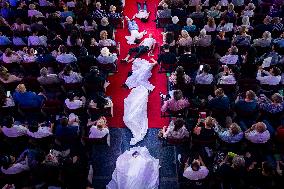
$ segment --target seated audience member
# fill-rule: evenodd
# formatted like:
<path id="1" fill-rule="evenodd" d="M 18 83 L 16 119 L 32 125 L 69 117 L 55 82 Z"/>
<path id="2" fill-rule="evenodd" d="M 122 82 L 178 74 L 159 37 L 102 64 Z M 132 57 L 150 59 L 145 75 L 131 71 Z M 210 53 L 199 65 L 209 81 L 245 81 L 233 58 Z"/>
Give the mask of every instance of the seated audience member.
<path id="1" fill-rule="evenodd" d="M 242 11 L 241 15 L 243 16 L 247 16 L 250 17 L 250 18 L 254 16 L 255 5 L 253 3 L 249 3 L 246 7 L 245 5 L 245 9 Z"/>
<path id="2" fill-rule="evenodd" d="M 117 59 L 117 54 L 115 53 L 110 53 L 109 49 L 106 47 L 105 47 L 101 49 L 101 53 L 97 58 L 97 59 L 100 64 L 115 64 L 115 63 Z"/>
<path id="3" fill-rule="evenodd" d="M 262 36 L 263 37 L 259 39 L 255 39 L 253 42 L 253 45 L 256 46 L 265 47 L 269 47 L 271 44 L 272 40 L 271 33 L 269 31 L 265 31 Z"/>
<path id="4" fill-rule="evenodd" d="M 228 38 L 226 36 L 225 38 L 225 33 L 224 31 L 220 31 L 216 38 L 212 43 L 212 44 L 215 48 L 215 56 L 220 56 L 224 53 L 223 50 L 224 48 L 229 47 L 230 47 L 230 43 L 231 44 Z"/>
<path id="5" fill-rule="evenodd" d="M 70 31 L 72 32 L 68 35 L 67 40 L 66 42 L 67 46 L 77 46 L 81 47 L 83 45 L 83 41 L 81 37 L 80 36 L 79 32 L 75 30 L 72 30 L 74 31 Z"/>
<path id="6" fill-rule="evenodd" d="M 110 108 L 110 113 L 112 117 L 113 115 L 113 103 L 110 97 L 104 95 L 103 93 L 99 92 L 95 94 L 93 94 L 88 106 L 90 107 L 88 108 L 101 109 Z"/>
<path id="7" fill-rule="evenodd" d="M 11 95 L 9 94 L 7 94 L 6 90 L 3 89 L 5 88 L 0 87 L 0 107 L 4 108 L 9 107 L 14 107 L 15 105 L 14 101 L 13 100 Z"/>
<path id="8" fill-rule="evenodd" d="M 15 22 L 11 27 L 12 31 L 15 33 L 21 34 L 22 33 L 28 32 L 30 30 L 29 25 L 25 24 L 22 20 L 21 18 L 16 18 Z"/>
<path id="9" fill-rule="evenodd" d="M 256 77 L 258 67 L 257 66 L 255 56 L 256 58 L 257 52 L 257 51 L 255 47 L 251 46 L 247 51 L 242 57 L 242 64 L 240 66 L 240 71 L 239 69 L 240 77 L 243 78 L 248 78 L 255 79 Z"/>
<path id="10" fill-rule="evenodd" d="M 215 119 L 211 117 L 207 117 L 205 120 L 199 119 L 197 124 L 193 130 L 193 140 L 195 140 L 198 142 L 210 142 L 210 143 L 216 139 L 215 134 L 214 127 L 216 124 L 217 123 Z"/>
<path id="11" fill-rule="evenodd" d="M 278 113 L 282 112 L 284 107 L 283 106 L 283 97 L 278 93 L 276 93 L 271 96 L 271 100 L 264 95 L 261 95 L 259 99 L 258 97 L 258 104 L 260 109 L 265 111 L 266 112 L 274 114 L 274 113 Z"/>
<path id="12" fill-rule="evenodd" d="M 0 69 L 0 81 L 3 83 L 7 83 L 5 84 L 10 83 L 17 82 L 22 80 L 22 78 L 18 77 L 15 75 L 9 73 L 8 70 L 9 69 L 7 69 L 3 66 L 1 66 Z"/>
<path id="13" fill-rule="evenodd" d="M 175 32 L 173 33 L 178 32 L 181 30 L 181 26 L 177 23 L 179 22 L 179 18 L 177 16 L 173 16 L 172 19 L 172 24 L 170 24 L 166 25 L 166 29 L 165 27 L 166 32 Z"/>
<path id="14" fill-rule="evenodd" d="M 258 108 L 256 97 L 256 94 L 251 90 L 250 90 L 245 93 L 245 97 L 244 99 L 239 96 L 237 98 L 235 102 L 235 106 L 236 110 L 237 110 L 241 112 L 256 112 L 256 111 Z"/>
<path id="15" fill-rule="evenodd" d="M 68 95 L 67 99 L 65 101 L 65 105 L 67 108 L 71 110 L 78 109 L 84 106 L 84 105 L 86 101 L 85 97 L 81 96 L 83 97 L 80 97 L 76 96 L 76 94 L 72 92 L 69 92 Z"/>
<path id="16" fill-rule="evenodd" d="M 100 7 L 102 6 L 100 2 L 98 2 L 94 5 L 96 5 L 96 9 L 93 13 L 94 18 L 100 19 L 107 16 L 107 14 L 105 10 Z"/>
<path id="17" fill-rule="evenodd" d="M 99 34 L 101 31 L 107 31 L 108 35 L 112 40 L 114 38 L 113 34 L 114 35 L 113 27 L 110 25 L 107 17 L 103 17 L 101 20 L 101 23 L 98 25 L 97 30 Z"/>
<path id="18" fill-rule="evenodd" d="M 87 126 L 90 126 L 89 137 L 90 138 L 103 138 L 107 135 L 109 135 L 109 130 L 107 126 L 107 121 L 105 117 L 100 117 L 99 119 L 94 122 L 93 122 L 90 120 L 88 120 Z"/>
<path id="19" fill-rule="evenodd" d="M 246 26 L 242 26 L 239 30 L 240 35 L 234 36 L 233 39 L 232 44 L 234 44 L 236 46 L 250 46 L 251 38 L 251 36 L 247 34 L 248 30 Z"/>
<path id="20" fill-rule="evenodd" d="M 186 30 L 182 30 L 177 43 L 179 46 L 191 46 L 192 44 L 192 39 Z"/>
<path id="21" fill-rule="evenodd" d="M 25 126 L 18 124 L 16 124 L 13 117 L 9 116 L 5 118 L 4 119 L 4 124 L 1 128 L 2 133 L 7 137 L 9 137 L 13 138 L 22 136 L 26 135 L 28 130 Z"/>
<path id="22" fill-rule="evenodd" d="M 181 85 L 186 84 L 190 83 L 191 79 L 187 74 L 186 75 L 182 66 L 178 66 L 175 71 L 175 72 L 172 73 L 169 78 L 169 82 L 174 86 L 183 86 Z"/>
<path id="23" fill-rule="evenodd" d="M 209 73 L 211 68 L 209 65 L 206 64 L 204 65 L 202 70 L 199 69 L 196 76 L 195 81 L 198 84 L 211 84 L 213 81 L 213 75 Z"/>
<path id="24" fill-rule="evenodd" d="M 197 29 L 196 25 L 193 25 L 193 20 L 191 18 L 187 18 L 186 22 L 186 26 L 185 26 L 181 29 L 184 30 L 188 32 L 193 32 L 197 31 Z"/>
<path id="25" fill-rule="evenodd" d="M 128 29 L 131 35 L 129 36 L 125 36 L 126 40 L 127 38 L 127 43 L 131 45 L 131 44 L 135 44 L 137 42 L 141 39 L 142 39 L 145 34 L 147 33 L 145 29 L 143 32 L 139 32 L 139 27 L 135 20 L 132 18 L 133 19 L 129 19 L 126 15 L 125 17 L 127 21 L 128 27 Z"/>
<path id="26" fill-rule="evenodd" d="M 28 63 L 35 62 L 37 58 L 36 53 L 35 55 L 35 50 L 32 48 L 30 48 L 27 53 L 26 52 L 23 56 L 23 61 L 24 63 Z"/>
<path id="27" fill-rule="evenodd" d="M 162 32 L 163 40 L 163 46 L 166 45 L 168 45 L 172 47 L 173 45 L 174 47 L 176 43 L 174 34 L 171 32 Z"/>
<path id="28" fill-rule="evenodd" d="M 167 4 L 165 3 L 162 5 L 163 9 L 162 10 L 158 10 L 157 13 L 157 17 L 160 18 L 170 18 L 171 16 L 171 9 L 169 9 Z"/>
<path id="29" fill-rule="evenodd" d="M 230 109 L 230 102 L 229 98 L 225 95 L 224 90 L 221 88 L 217 88 L 219 89 L 215 90 L 215 98 L 211 97 L 210 99 L 209 97 L 208 106 L 209 108 L 214 110 L 218 109 L 217 110 L 229 111 Z"/>
<path id="30" fill-rule="evenodd" d="M 229 18 L 223 18 L 219 24 L 216 29 L 218 31 L 231 32 L 233 29 L 233 23 L 230 23 L 228 19 Z"/>
<path id="31" fill-rule="evenodd" d="M 245 28 L 249 31 L 253 30 L 253 28 L 250 23 L 250 19 L 249 21 L 250 18 L 247 16 L 243 16 L 242 19 L 242 24 L 236 28 L 238 29 L 236 30 L 239 30 L 243 27 L 247 27 Z"/>
<path id="32" fill-rule="evenodd" d="M 223 12 L 220 11 L 222 7 L 220 6 L 222 5 L 218 4 L 215 6 L 211 6 L 210 10 L 208 10 L 207 15 L 209 19 L 211 17 L 216 18 L 220 18 L 221 17 L 221 13 Z"/>
<path id="33" fill-rule="evenodd" d="M 51 54 L 47 52 L 41 47 L 37 49 L 38 54 L 37 55 L 36 62 L 41 63 L 47 63 L 54 62 L 55 60 L 55 59 Z"/>
<path id="34" fill-rule="evenodd" d="M 21 37 L 19 32 L 15 32 L 13 36 L 12 43 L 13 41 L 13 45 L 18 46 L 26 46 L 26 44 L 27 46 L 26 39 L 25 37 Z"/>
<path id="35" fill-rule="evenodd" d="M 275 31 L 280 32 L 284 30 L 284 26 L 282 22 L 281 24 L 282 19 L 278 17 L 275 17 L 272 19 L 273 27 L 272 31 L 274 32 Z"/>
<path id="36" fill-rule="evenodd" d="M 197 19 L 201 19 L 205 17 L 205 14 L 202 10 L 202 6 L 200 5 L 196 5 L 196 9 L 195 12 L 191 13 L 190 16 L 192 18 Z"/>
<path id="37" fill-rule="evenodd" d="M 143 54 L 149 51 L 152 52 L 152 51 L 155 47 L 156 40 L 154 39 L 152 34 L 149 34 L 148 38 L 145 38 L 139 45 L 139 46 L 132 48 L 129 49 L 127 56 L 123 59 L 120 61 L 125 62 L 131 62 L 138 58 Z M 129 59 L 133 52 L 136 52 L 136 55 L 134 57 L 129 60 Z"/>
<path id="38" fill-rule="evenodd" d="M 192 163 L 189 165 L 188 166 L 188 161 L 185 165 L 184 172 L 183 171 L 183 176 L 188 179 L 194 181 L 199 181 L 204 179 L 208 176 L 209 172 L 208 168 L 205 165 L 200 156 L 199 155 L 199 159 L 194 159 Z"/>
<path id="39" fill-rule="evenodd" d="M 56 61 L 63 64 L 68 64 L 74 62 L 78 61 L 77 60 L 76 56 L 75 55 L 71 53 L 67 53 L 67 49 L 64 45 L 60 45 L 58 51 L 59 49 L 58 55 L 56 57 Z"/>
<path id="40" fill-rule="evenodd" d="M 206 30 L 204 29 L 203 28 L 200 32 L 199 36 L 195 36 L 193 40 L 193 43 L 197 46 L 207 47 L 211 45 L 211 35 L 206 35 Z"/>
<path id="41" fill-rule="evenodd" d="M 108 38 L 108 32 L 105 30 L 104 30 L 100 32 L 100 39 L 98 45 L 101 46 L 115 46 L 116 44 L 117 43 L 113 40 Z"/>
<path id="42" fill-rule="evenodd" d="M 216 27 L 215 20 L 213 17 L 209 17 L 207 23 L 204 27 L 203 30 L 204 28 L 206 32 L 212 32 L 216 31 Z"/>
<path id="43" fill-rule="evenodd" d="M 215 125 L 214 129 L 218 136 L 223 142 L 230 143 L 237 143 L 241 141 L 244 135 L 244 134 L 238 124 L 234 123 L 232 123 L 228 128 L 224 128 L 217 124 Z"/>
<path id="44" fill-rule="evenodd" d="M 95 20 L 90 16 L 88 16 L 84 21 L 83 26 L 80 27 L 83 28 L 85 32 L 92 34 L 95 30 L 97 28 L 97 24 Z M 111 12 L 110 14 L 112 14 Z"/>
<path id="45" fill-rule="evenodd" d="M 74 72 L 72 67 L 70 65 L 66 65 L 62 72 L 60 72 L 58 76 L 59 76 L 59 78 L 64 80 L 65 83 L 80 83 L 82 81 L 82 77 L 80 73 L 76 72 Z"/>
<path id="46" fill-rule="evenodd" d="M 171 52 L 170 53 L 170 49 L 169 45 L 164 45 L 163 48 L 164 52 L 160 54 L 157 61 L 158 63 L 159 64 L 164 63 L 162 64 L 167 64 L 172 65 L 176 63 L 177 62 L 177 58 L 175 53 Z"/>
<path id="47" fill-rule="evenodd" d="M 106 82 L 105 78 L 104 77 L 100 71 L 96 66 L 92 66 L 90 69 L 90 72 L 85 75 L 84 77 L 84 81 L 83 81 L 85 84 L 92 85 L 94 89 L 98 90 L 100 93 L 100 91 L 104 91 L 104 85 Z"/>
<path id="48" fill-rule="evenodd" d="M 40 11 L 36 10 L 36 8 L 35 4 L 29 4 L 28 17 L 32 17 L 35 16 L 36 17 L 43 16 L 43 15 Z"/>
<path id="49" fill-rule="evenodd" d="M 60 137 L 77 137 L 78 135 L 79 130 L 78 123 L 79 119 L 78 121 L 77 118 L 71 119 L 73 120 L 68 120 L 68 118 L 61 118 L 60 123 L 60 124 L 56 126 L 55 132 L 55 136 Z"/>
<path id="50" fill-rule="evenodd" d="M 116 8 L 117 10 L 116 6 L 112 5 L 110 7 L 110 12 L 108 14 L 108 18 L 113 19 L 117 19 L 122 17 L 121 13 L 116 12 Z"/>
<path id="51" fill-rule="evenodd" d="M 220 58 L 220 62 L 223 64 L 230 65 L 238 64 L 239 62 L 238 48 L 235 46 L 233 46 L 228 49 L 228 54 L 223 56 Z"/>
<path id="52" fill-rule="evenodd" d="M 182 91 L 180 90 L 175 90 L 173 93 L 173 97 L 171 99 L 164 101 L 164 103 L 161 109 L 162 112 L 170 111 L 174 112 L 177 111 L 182 110 L 190 105 L 187 99 L 183 97 Z"/>
<path id="53" fill-rule="evenodd" d="M 246 139 L 253 143 L 257 143 L 255 144 L 262 143 L 266 143 L 270 138 L 270 132 L 268 131 L 267 126 L 266 124 L 262 122 L 258 122 L 250 127 L 249 129 L 245 131 L 245 135 Z"/>
<path id="54" fill-rule="evenodd" d="M 278 85 L 280 83 L 281 79 L 281 72 L 279 68 L 278 67 L 274 67 L 270 68 L 269 72 L 264 70 L 262 70 L 264 69 L 260 66 L 258 71 L 256 79 L 260 81 L 261 84 L 274 85 Z"/>
<path id="55" fill-rule="evenodd" d="M 266 16 L 263 21 L 263 23 L 256 25 L 254 29 L 254 32 L 261 34 L 262 34 L 266 31 L 267 31 L 271 32 L 272 30 L 272 24 L 269 22 L 271 22 L 271 18 L 268 16 Z M 257 36 L 255 37 L 259 37 L 261 36 Z"/>
<path id="56" fill-rule="evenodd" d="M 50 74 L 48 73 L 48 69 L 44 67 L 40 70 L 40 75 L 37 79 L 40 84 L 42 85 L 46 85 L 60 83 L 61 81 L 58 76 L 57 74 Z"/>
<path id="57" fill-rule="evenodd" d="M 41 93 L 37 94 L 33 93 L 35 92 L 27 91 L 25 85 L 23 84 L 19 84 L 16 89 L 13 95 L 13 100 L 14 98 L 15 103 L 23 107 L 36 108 L 37 108 L 41 107 L 45 98 Z"/>
<path id="58" fill-rule="evenodd" d="M 18 63 L 22 61 L 22 57 L 16 52 L 13 51 L 9 48 L 7 48 L 3 54 L 2 57 L 2 61 L 5 63 Z"/>
<path id="59" fill-rule="evenodd" d="M 52 132 L 54 124 L 53 123 L 48 126 L 44 124 L 46 123 L 37 124 L 39 123 L 35 122 L 30 125 L 29 125 L 27 133 L 27 136 L 34 138 L 39 139 L 51 136 L 54 134 Z"/>
<path id="60" fill-rule="evenodd" d="M 182 63 L 193 64 L 197 64 L 197 58 L 195 53 L 194 55 L 191 51 L 191 47 L 184 47 L 184 53 L 179 56 L 178 62 Z"/>
<path id="61" fill-rule="evenodd" d="M 218 76 L 219 77 L 217 81 L 218 84 L 236 84 L 236 80 L 235 75 L 232 68 L 231 70 L 228 66 L 224 65 L 223 66 L 223 70 L 224 68 L 223 72 L 219 73 Z"/>
<path id="62" fill-rule="evenodd" d="M 222 17 L 226 20 L 231 23 L 234 23 L 237 17 L 237 14 L 234 10 L 234 6 L 231 2 L 230 4 L 228 4 L 227 8 L 228 9 L 223 12 Z"/>
<path id="63" fill-rule="evenodd" d="M 14 156 L 10 155 L 6 155 L 0 158 L 3 162 L 1 168 L 1 172 L 6 175 L 13 175 L 21 173 L 25 171 L 29 171 L 30 169 L 30 168 L 27 161 L 25 160 L 24 160 L 17 162 Z"/>
<path id="64" fill-rule="evenodd" d="M 73 30 L 77 30 L 77 28 L 73 22 L 73 18 L 72 16 L 67 16 L 66 18 L 66 22 L 63 24 L 64 28 L 65 33 L 66 31 L 66 35 L 69 35 Z"/>
<path id="65" fill-rule="evenodd" d="M 185 121 L 183 119 L 179 118 L 175 120 L 170 122 L 169 126 L 164 126 L 162 130 L 163 137 L 169 139 L 167 138 L 174 139 L 180 139 L 187 138 L 189 137 L 189 133 L 185 126 Z"/>

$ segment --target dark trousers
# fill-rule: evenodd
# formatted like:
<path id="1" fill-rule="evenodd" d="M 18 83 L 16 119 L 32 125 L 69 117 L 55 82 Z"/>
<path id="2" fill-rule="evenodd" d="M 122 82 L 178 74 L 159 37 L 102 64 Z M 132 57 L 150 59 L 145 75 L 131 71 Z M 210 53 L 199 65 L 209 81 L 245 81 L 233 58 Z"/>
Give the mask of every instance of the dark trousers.
<path id="1" fill-rule="evenodd" d="M 138 13 L 141 9 L 142 11 L 142 3 L 138 2 L 137 1 Z M 143 4 L 143 8 L 147 13 L 147 5 L 145 1 Z"/>
<path id="2" fill-rule="evenodd" d="M 149 47 L 147 46 L 139 46 L 131 48 L 130 47 L 128 54 L 130 55 L 134 52 L 136 52 L 136 56 L 135 54 L 134 58 L 138 58 L 139 57 L 143 54 L 147 52 L 149 49 Z"/>

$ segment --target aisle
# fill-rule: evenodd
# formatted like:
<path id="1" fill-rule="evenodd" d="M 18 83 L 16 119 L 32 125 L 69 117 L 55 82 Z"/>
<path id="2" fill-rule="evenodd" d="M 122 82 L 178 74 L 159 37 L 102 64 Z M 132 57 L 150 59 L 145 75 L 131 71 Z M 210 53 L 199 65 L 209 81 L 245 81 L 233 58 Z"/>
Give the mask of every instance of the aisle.
<path id="1" fill-rule="evenodd" d="M 109 119 L 109 127 L 125 127 L 123 122 L 124 104 L 124 98 L 126 98 L 131 91 L 120 86 L 125 82 L 129 71 L 131 71 L 131 64 L 120 64 L 119 60 L 125 57 L 130 47 L 134 47 L 127 44 L 126 41 L 125 36 L 129 34 L 127 27 L 127 23 L 125 20 L 125 29 L 117 29 L 116 41 L 120 42 L 121 53 L 119 57 L 118 66 L 118 73 L 115 74 L 109 77 L 110 83 L 111 83 L 107 89 L 107 95 L 111 96 L 113 100 L 114 108 L 114 117 Z M 158 74 L 158 67 L 156 66 L 152 71 L 152 76 L 150 81 L 155 87 L 154 91 L 149 95 L 148 112 L 149 128 L 160 128 L 168 124 L 168 119 L 162 118 L 160 116 L 160 99 L 159 92 L 165 93 L 167 89 L 166 78 L 166 74 Z M 162 41 L 161 29 L 157 29 L 154 21 L 155 17 L 154 14 L 155 8 L 155 4 L 158 4 L 159 0 L 147 0 L 148 9 L 151 13 L 148 23 L 143 23 L 138 19 L 136 19 L 141 31 L 145 29 L 148 33 L 152 33 L 155 38 L 160 45 Z M 126 6 L 124 10 L 124 15 L 130 18 L 137 12 L 137 8 L 136 1 L 132 0 L 126 0 Z M 156 60 L 158 52 L 158 48 L 155 48 L 154 54 L 156 55 L 154 57 Z M 149 57 L 146 55 L 141 57 L 149 60 Z M 143 2 L 142 0 L 139 1 Z"/>

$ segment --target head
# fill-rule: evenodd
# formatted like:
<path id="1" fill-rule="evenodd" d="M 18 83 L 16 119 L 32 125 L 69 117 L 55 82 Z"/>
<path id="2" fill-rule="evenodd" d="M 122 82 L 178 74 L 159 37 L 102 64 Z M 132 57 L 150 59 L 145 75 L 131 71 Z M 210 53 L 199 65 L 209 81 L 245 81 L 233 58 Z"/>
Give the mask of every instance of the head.
<path id="1" fill-rule="evenodd" d="M 215 119 L 213 117 L 209 116 L 205 119 L 205 126 L 210 128 L 214 127 Z"/>
<path id="2" fill-rule="evenodd" d="M 192 18 L 187 18 L 187 21 L 186 22 L 188 26 L 190 26 L 194 23 L 193 22 Z"/>
<path id="3" fill-rule="evenodd" d="M 233 157 L 232 161 L 232 165 L 233 167 L 239 169 L 237 168 L 241 168 L 245 166 L 245 160 L 243 156 L 235 155 L 237 156 Z"/>
<path id="4" fill-rule="evenodd" d="M 268 16 L 266 16 L 263 21 L 263 23 L 267 25 L 270 24 L 271 20 L 272 19 Z"/>
<path id="5" fill-rule="evenodd" d="M 31 10 L 35 10 L 36 8 L 35 4 L 29 4 L 29 9 Z"/>
<path id="6" fill-rule="evenodd" d="M 273 24 L 277 24 L 281 22 L 281 18 L 279 17 L 273 17 L 272 22 Z"/>
<path id="7" fill-rule="evenodd" d="M 16 87 L 16 91 L 21 93 L 25 93 L 26 92 L 26 88 L 24 84 L 20 84 Z"/>
<path id="8" fill-rule="evenodd" d="M 182 66 L 178 66 L 176 69 L 176 75 L 184 75 L 184 68 Z"/>
<path id="9" fill-rule="evenodd" d="M 254 10 L 255 9 L 255 5 L 252 3 L 250 3 L 247 5 L 249 10 Z"/>
<path id="10" fill-rule="evenodd" d="M 235 46 L 233 46 L 229 48 L 228 51 L 229 53 L 233 55 L 237 55 L 238 53 L 238 48 Z"/>
<path id="11" fill-rule="evenodd" d="M 66 75 L 70 75 L 71 71 L 73 70 L 71 66 L 72 65 L 66 65 L 63 70 L 63 74 Z"/>
<path id="12" fill-rule="evenodd" d="M 274 66 L 276 67 L 272 67 L 269 72 L 271 73 L 269 74 L 272 74 L 274 76 L 279 76 L 281 73 L 281 71 L 278 67 Z"/>
<path id="13" fill-rule="evenodd" d="M 229 130 L 230 134 L 234 136 L 240 133 L 241 131 L 241 129 L 237 123 L 233 123 L 229 126 Z"/>
<path id="14" fill-rule="evenodd" d="M 230 3 L 229 5 L 228 3 L 228 11 L 233 11 L 234 9 L 234 4 Z"/>
<path id="15" fill-rule="evenodd" d="M 70 101 L 74 101 L 74 100 L 76 96 L 77 95 L 73 92 L 68 92 L 67 96 Z"/>
<path id="16" fill-rule="evenodd" d="M 48 74 L 48 69 L 45 67 L 44 67 L 40 70 L 40 74 L 42 77 L 46 77 Z"/>
<path id="17" fill-rule="evenodd" d="M 262 36 L 263 38 L 268 40 L 269 38 L 271 41 L 271 33 L 269 31 L 265 31 Z"/>
<path id="18" fill-rule="evenodd" d="M 243 16 L 242 21 L 242 25 L 249 26 L 250 25 L 250 21 L 248 16 Z"/>
<path id="19" fill-rule="evenodd" d="M 164 52 L 169 52 L 170 48 L 171 47 L 167 44 L 163 45 L 163 48 Z"/>
<path id="20" fill-rule="evenodd" d="M 179 18 L 177 16 L 173 16 L 172 18 L 172 22 L 173 24 L 177 24 L 179 22 Z"/>
<path id="21" fill-rule="evenodd" d="M 192 164 L 191 162 L 191 167 L 193 171 L 198 171 L 200 168 L 200 164 L 199 160 L 193 160 Z"/>
<path id="22" fill-rule="evenodd" d="M 28 126 L 29 131 L 33 133 L 38 131 L 39 125 L 37 121 L 32 121 L 32 122 L 29 126 L 29 128 Z"/>
<path id="23" fill-rule="evenodd" d="M 278 104 L 279 104 L 283 102 L 283 97 L 278 93 L 274 93 L 271 97 L 272 102 Z"/>
<path id="24" fill-rule="evenodd" d="M 266 161 L 262 163 L 262 173 L 270 176 L 274 175 L 274 170 L 273 166 L 270 162 Z"/>
<path id="25" fill-rule="evenodd" d="M 246 92 L 246 99 L 251 100 L 255 100 L 256 96 L 255 92 L 251 90 L 250 90 Z"/>
<path id="26" fill-rule="evenodd" d="M 202 10 L 202 6 L 201 5 L 197 5 L 196 8 L 196 12 L 201 12 Z"/>
<path id="27" fill-rule="evenodd" d="M 200 36 L 202 37 L 206 36 L 206 30 L 204 29 L 203 28 L 200 32 Z"/>
<path id="28" fill-rule="evenodd" d="M 116 6 L 112 5 L 110 7 L 110 12 L 115 12 L 116 10 Z"/>
<path id="29" fill-rule="evenodd" d="M 69 118 L 65 117 L 61 119 L 60 122 L 60 123 L 62 127 L 67 127 L 68 125 L 68 119 Z"/>
<path id="30" fill-rule="evenodd" d="M 100 32 L 100 39 L 102 40 L 106 40 L 108 38 L 108 34 L 106 30 L 104 30 Z"/>
<path id="31" fill-rule="evenodd" d="M 64 45 L 60 45 L 59 50 L 62 54 L 67 53 L 67 49 Z"/>
<path id="32" fill-rule="evenodd" d="M 213 17 L 209 17 L 207 23 L 208 26 L 210 27 L 214 27 L 215 25 L 215 19 Z"/>
<path id="33" fill-rule="evenodd" d="M 72 16 L 68 16 L 66 19 L 66 21 L 68 24 L 72 24 L 73 22 L 73 20 Z"/>
<path id="34" fill-rule="evenodd" d="M 153 34 L 151 33 L 149 33 L 148 37 L 151 38 L 153 38 Z"/>
<path id="35" fill-rule="evenodd" d="M 107 17 L 103 17 L 101 20 L 101 24 L 102 26 L 106 26 L 109 25 L 109 22 Z"/>
<path id="36" fill-rule="evenodd" d="M 210 65 L 206 64 L 203 66 L 202 72 L 205 73 L 209 73 L 211 69 Z"/>
<path id="37" fill-rule="evenodd" d="M 17 18 L 16 21 L 17 24 L 19 25 L 23 24 L 23 22 L 21 18 Z"/>
<path id="38" fill-rule="evenodd" d="M 223 89 L 221 88 L 219 88 L 215 90 L 215 96 L 218 97 L 223 97 L 225 94 Z"/>
<path id="39" fill-rule="evenodd" d="M 225 38 L 225 31 L 222 31 L 222 29 L 219 33 L 219 37 L 221 38 Z"/>
<path id="40" fill-rule="evenodd" d="M 7 48 L 5 51 L 5 56 L 9 57 L 12 56 L 13 52 L 10 48 Z"/>
<path id="41" fill-rule="evenodd" d="M 173 94 L 174 99 L 177 101 L 182 99 L 183 98 L 183 94 L 181 90 L 175 90 Z"/>
<path id="42" fill-rule="evenodd" d="M 240 34 L 246 34 L 248 31 L 247 27 L 244 25 L 242 27 L 241 25 L 240 31 L 239 29 Z"/>
<path id="43" fill-rule="evenodd" d="M 190 37 L 189 33 L 185 30 L 182 30 L 181 32 L 181 36 L 184 38 L 186 38 Z"/>
<path id="44" fill-rule="evenodd" d="M 267 129 L 267 127 L 265 123 L 263 122 L 259 122 L 255 124 L 255 129 L 258 133 L 262 133 L 266 131 Z"/>
<path id="45" fill-rule="evenodd" d="M 96 8 L 99 9 L 101 8 L 101 3 L 99 2 L 96 3 Z"/>
<path id="46" fill-rule="evenodd" d="M 8 80 L 9 79 L 9 75 L 10 75 L 8 72 L 7 68 L 6 68 L 3 66 L 1 66 L 0 69 L 0 77 L 5 80 Z"/>
<path id="47" fill-rule="evenodd" d="M 107 127 L 107 119 L 104 117 L 100 117 L 96 122 L 96 126 L 99 128 L 103 128 Z"/>
<path id="48" fill-rule="evenodd" d="M 101 50 L 101 55 L 104 56 L 110 56 L 110 52 L 108 48 L 107 47 L 103 47 Z"/>
<path id="49" fill-rule="evenodd" d="M 164 3 L 162 6 L 164 10 L 167 10 L 168 8 L 168 4 Z"/>
<path id="50" fill-rule="evenodd" d="M 5 123 L 3 123 L 7 128 L 11 128 L 14 124 L 14 118 L 12 116 L 9 116 L 5 117 L 3 121 Z"/>

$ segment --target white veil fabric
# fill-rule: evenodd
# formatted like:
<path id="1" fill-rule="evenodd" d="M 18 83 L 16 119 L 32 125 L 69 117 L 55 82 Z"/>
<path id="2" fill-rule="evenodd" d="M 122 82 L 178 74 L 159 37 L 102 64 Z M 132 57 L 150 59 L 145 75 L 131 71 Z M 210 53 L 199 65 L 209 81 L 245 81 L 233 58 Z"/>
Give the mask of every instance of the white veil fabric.
<path id="1" fill-rule="evenodd" d="M 148 126 L 147 108 L 148 96 L 148 90 L 143 86 L 138 86 L 132 90 L 128 97 L 124 99 L 124 113 L 123 120 L 125 124 L 130 130 L 132 133 L 133 137 L 130 142 L 130 145 L 134 145 L 138 142 L 142 140 L 145 136 L 147 132 Z"/>
<path id="2" fill-rule="evenodd" d="M 133 188 L 142 189 L 158 189 L 159 183 L 159 160 L 152 157 L 146 147 L 133 147 L 119 156 L 116 162 L 116 167 L 112 175 L 112 179 L 105 188 L 109 189 L 135 189 Z M 135 153 L 137 155 L 132 155 Z"/>
<path id="3" fill-rule="evenodd" d="M 148 90 L 152 91 L 155 87 L 148 81 L 149 79 L 152 75 L 151 71 L 153 67 L 153 64 L 149 63 L 147 60 L 139 58 L 138 58 L 133 61 L 132 70 L 132 75 L 128 77 L 125 83 L 130 89 L 133 88 L 137 87 L 141 85 L 148 89 Z"/>

